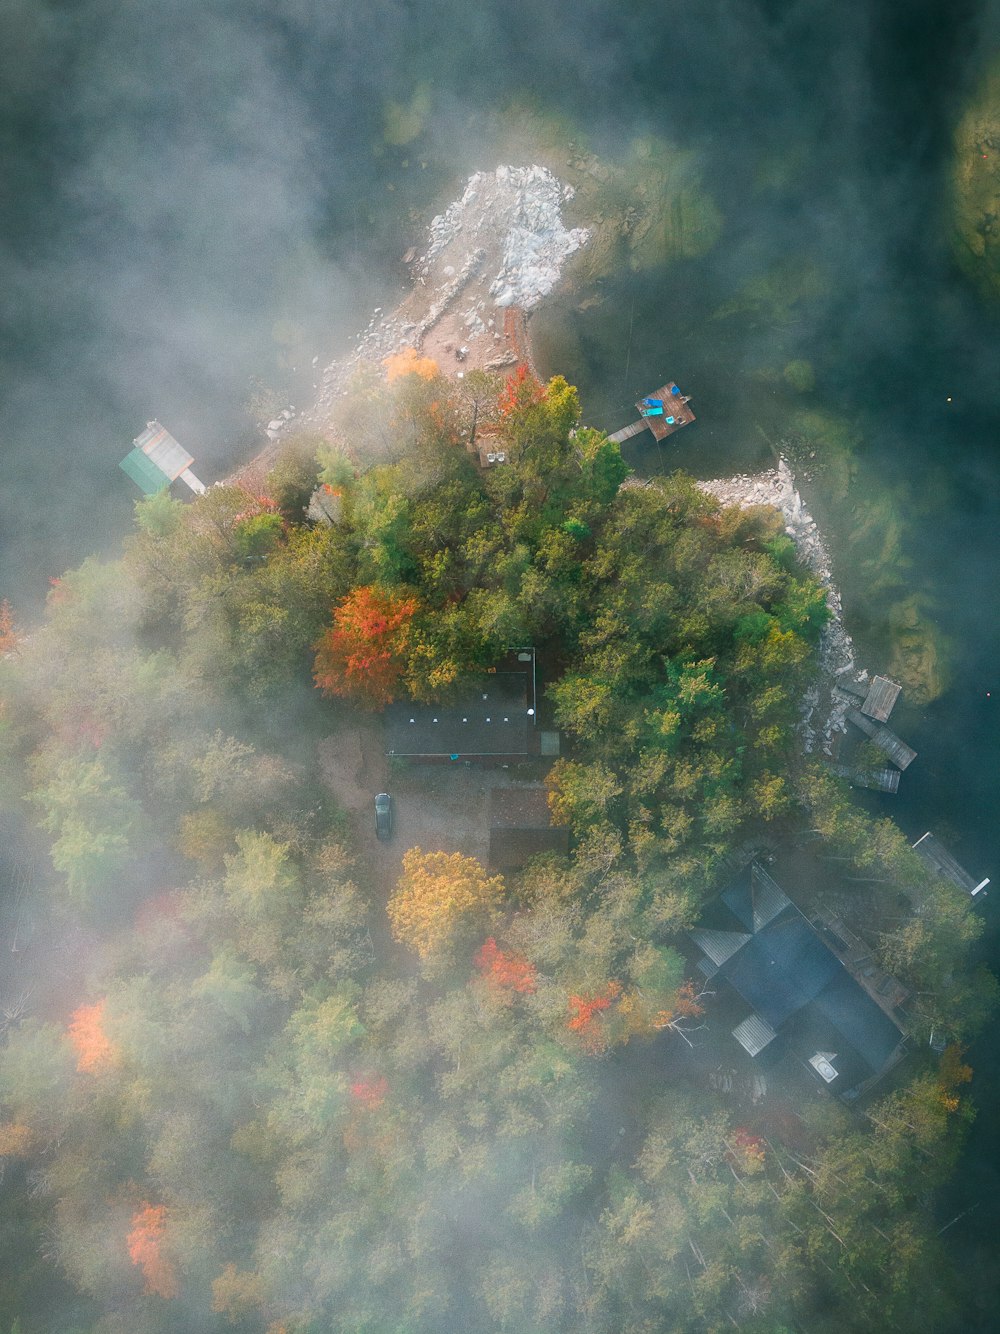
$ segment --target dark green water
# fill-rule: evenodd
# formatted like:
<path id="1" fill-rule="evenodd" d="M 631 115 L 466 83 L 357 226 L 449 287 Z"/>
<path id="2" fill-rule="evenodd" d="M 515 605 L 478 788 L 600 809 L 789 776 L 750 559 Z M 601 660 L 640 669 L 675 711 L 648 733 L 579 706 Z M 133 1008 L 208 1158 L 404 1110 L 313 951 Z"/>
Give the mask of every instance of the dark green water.
<path id="1" fill-rule="evenodd" d="M 899 727 L 920 753 L 891 810 L 909 834 L 934 826 L 975 874 L 994 874 L 998 894 L 986 903 L 986 956 L 1000 966 L 997 758 L 1000 739 L 1000 486 L 1000 312 L 983 311 L 948 258 L 947 189 L 952 125 L 986 61 L 1000 46 L 1000 2 L 934 0 L 841 5 L 734 0 L 713 4 L 508 1 L 470 6 L 447 0 L 380 0 L 351 8 L 306 3 L 30 4 L 9 11 L 0 65 L 0 150 L 4 155 L 0 239 L 6 274 L 0 306 L 0 432 L 5 468 L 0 514 L 0 590 L 31 609 L 52 576 L 96 548 L 112 550 L 131 524 L 131 493 L 116 464 L 148 417 L 158 415 L 191 450 L 209 479 L 252 445 L 245 409 L 253 375 L 298 398 L 309 392 L 311 355 L 326 361 L 402 282 L 399 257 L 466 171 L 495 165 L 500 111 L 510 97 L 530 97 L 611 158 L 637 135 L 655 133 L 692 149 L 725 220 L 721 238 L 706 256 L 605 280 L 600 303 L 580 312 L 570 298 L 538 322 L 544 360 L 579 384 L 588 420 L 612 430 L 627 422 L 635 396 L 674 376 L 693 397 L 698 420 L 671 452 L 638 451 L 637 467 L 685 466 L 706 477 L 767 462 L 796 410 L 819 409 L 857 433 L 855 492 L 826 516 L 862 659 L 879 669 L 888 601 L 871 547 L 852 543 L 852 511 L 884 495 L 900 538 L 886 557 L 894 586 L 912 590 L 951 644 L 951 686 L 929 706 L 904 710 Z M 948 1211 L 977 1208 L 948 1232 L 983 1292 L 997 1293 L 997 1266 L 985 1242 L 1000 1224 L 1000 1062 L 991 1033 L 971 1052 L 981 1113 Z M 385 102 L 407 103 L 424 83 L 429 110 L 410 143 L 385 144 Z M 816 389 L 803 399 L 780 375 L 797 358 L 813 363 Z M 809 501 L 824 512 L 822 477 Z"/>

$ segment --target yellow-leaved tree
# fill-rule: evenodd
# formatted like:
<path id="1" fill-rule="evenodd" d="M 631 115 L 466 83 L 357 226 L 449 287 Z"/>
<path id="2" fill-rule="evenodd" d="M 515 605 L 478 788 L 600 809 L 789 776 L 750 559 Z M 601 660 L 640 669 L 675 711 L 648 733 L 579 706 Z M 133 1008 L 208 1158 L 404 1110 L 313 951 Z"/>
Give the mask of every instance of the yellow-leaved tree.
<path id="1" fill-rule="evenodd" d="M 459 853 L 425 852 L 414 846 L 403 857 L 403 873 L 388 904 L 387 910 L 394 937 L 425 959 L 453 942 L 459 929 L 468 926 L 482 927 L 500 906 L 504 891 L 504 882 L 501 876 L 490 877 L 477 859 Z"/>

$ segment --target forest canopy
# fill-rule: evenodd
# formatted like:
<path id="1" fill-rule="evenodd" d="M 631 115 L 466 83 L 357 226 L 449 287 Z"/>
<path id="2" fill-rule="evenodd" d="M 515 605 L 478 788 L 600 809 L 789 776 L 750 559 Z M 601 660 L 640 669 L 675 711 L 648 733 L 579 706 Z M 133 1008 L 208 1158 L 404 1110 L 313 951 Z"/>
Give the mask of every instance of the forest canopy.
<path id="1" fill-rule="evenodd" d="M 6 817 L 40 853 L 29 914 L 41 956 L 30 1002 L 8 1015 L 0 1066 L 0 1155 L 7 1171 L 3 1229 L 19 1261 L 0 1301 L 0 1328 L 140 1334 L 179 1329 L 273 1334 L 719 1330 L 947 1329 L 955 1291 L 928 1195 L 947 1175 L 969 1118 L 960 1043 L 988 1013 L 992 984 L 967 962 L 980 925 L 960 892 L 930 876 L 894 826 L 853 806 L 842 783 L 802 758 L 795 726 L 827 611 L 822 589 L 798 564 L 775 511 L 723 508 L 682 474 L 640 482 L 604 434 L 582 426 L 576 392 L 564 380 L 471 373 L 460 386 L 416 364 L 351 387 L 336 444 L 291 441 L 262 491 L 231 482 L 183 505 L 163 494 L 138 503 L 135 531 L 117 562 L 88 561 L 53 584 L 44 624 L 17 637 L 9 616 L 0 676 Z M 872 950 L 913 992 L 914 1055 L 888 1087 L 850 1112 L 832 1098 L 742 1098 L 699 1073 L 697 1053 L 714 1004 L 684 942 L 705 904 L 754 850 L 783 841 L 843 867 L 872 925 Z M 562 756 L 533 770 L 573 845 L 501 876 L 455 849 L 405 848 L 398 882 L 383 893 L 369 827 L 339 806 L 317 760 L 317 741 L 393 700 L 444 701 L 518 643 L 536 647 L 548 720 L 563 736 Z M 508 462 L 483 472 L 465 444 L 487 428 Z M 332 523 L 305 513 L 317 485 L 339 499 Z M 926 1045 L 932 1030 L 951 1039 L 941 1060 Z"/>

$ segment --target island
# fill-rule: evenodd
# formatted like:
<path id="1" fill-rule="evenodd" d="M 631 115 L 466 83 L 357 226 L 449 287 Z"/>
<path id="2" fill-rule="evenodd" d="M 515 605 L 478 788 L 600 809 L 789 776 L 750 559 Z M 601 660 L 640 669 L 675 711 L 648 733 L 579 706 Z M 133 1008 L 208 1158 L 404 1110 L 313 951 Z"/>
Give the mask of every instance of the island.
<path id="1" fill-rule="evenodd" d="M 526 314 L 583 236 L 561 226 L 558 182 L 541 168 L 505 169 L 471 181 L 458 211 L 441 214 L 415 276 L 439 264 L 437 296 L 372 322 L 356 356 L 328 372 L 314 409 L 272 421 L 268 446 L 247 469 L 180 502 L 163 486 L 137 503 L 135 529 L 117 560 L 88 560 L 52 584 L 45 622 L 20 635 L 7 623 L 0 669 L 3 810 L 23 867 L 10 967 L 20 986 L 0 1054 L 0 1135 L 19 1293 L 49 1328 L 112 1331 L 422 1332 L 868 1329 L 947 1328 L 955 1283 L 932 1206 L 970 1118 L 964 1045 L 989 1016 L 996 986 L 970 955 L 983 926 L 972 892 L 887 819 L 858 805 L 824 753 L 837 724 L 831 681 L 851 651 L 815 527 L 798 505 L 796 526 L 759 479 L 701 485 L 686 475 L 632 476 L 617 441 L 584 423 L 576 390 L 561 377 L 538 378 L 526 347 Z M 511 226 L 544 276 L 525 289 L 509 246 L 474 242 L 460 265 L 444 257 L 478 196 L 519 195 Z M 531 193 L 551 254 L 530 242 Z M 790 473 L 779 463 L 770 484 L 793 505 Z"/>

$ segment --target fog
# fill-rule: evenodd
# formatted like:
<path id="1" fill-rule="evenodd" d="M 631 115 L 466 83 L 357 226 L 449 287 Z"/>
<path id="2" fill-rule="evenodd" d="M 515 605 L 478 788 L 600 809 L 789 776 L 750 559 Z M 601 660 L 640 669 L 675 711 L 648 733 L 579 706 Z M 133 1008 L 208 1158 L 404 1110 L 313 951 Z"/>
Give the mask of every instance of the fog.
<path id="1" fill-rule="evenodd" d="M 1000 322 L 952 267 L 946 214 L 953 124 L 1000 41 L 1000 0 L 923 0 L 832 5 L 826 0 L 642 0 L 624 7 L 607 0 L 369 0 L 138 0 L 125 6 L 112 0 L 11 0 L 0 20 L 0 449 L 0 591 L 30 623 L 54 578 L 92 552 L 114 553 L 132 526 L 133 486 L 116 465 L 149 418 L 157 417 L 195 457 L 194 472 L 210 483 L 261 445 L 250 397 L 263 383 L 277 404 L 308 404 L 314 370 L 348 347 L 376 304 L 391 305 L 406 279 L 401 256 L 472 171 L 496 166 L 502 113 L 512 100 L 564 120 L 598 155 L 613 158 L 646 133 L 690 149 L 725 221 L 721 241 L 701 259 L 605 283 L 603 306 L 565 314 L 578 340 L 571 358 L 586 412 L 608 430 L 626 422 L 633 397 L 662 366 L 695 388 L 700 431 L 677 458 L 705 476 L 725 463 L 753 464 L 766 452 L 740 405 L 750 378 L 764 366 L 808 357 L 824 405 L 864 423 L 868 476 L 905 474 L 913 488 L 905 557 L 955 643 L 955 687 L 913 723 L 927 762 L 900 817 L 916 826 L 942 808 L 984 863 L 1000 851 L 993 832 L 996 721 L 982 701 L 989 682 L 1000 700 L 1000 628 L 990 607 L 1000 555 L 995 537 Z M 708 316 L 790 257 L 818 267 L 826 277 L 778 329 L 767 313 L 712 327 Z M 386 134 L 393 115 L 410 110 L 413 134 Z M 997 1141 L 997 1123 L 985 1117 L 981 1156 Z M 962 756 L 972 744 L 979 776 L 971 776 Z"/>
<path id="2" fill-rule="evenodd" d="M 95 529 L 111 538 L 127 526 L 131 495 L 115 465 L 147 418 L 158 415 L 189 448 L 210 478 L 251 444 L 245 413 L 251 376 L 302 398 L 311 382 L 275 366 L 274 324 L 289 320 L 301 333 L 294 350 L 328 359 L 402 277 L 397 260 L 416 230 L 407 210 L 424 219 L 467 170 L 490 165 L 494 113 L 510 96 L 528 97 L 575 120 L 600 153 L 652 129 L 698 151 L 731 229 L 711 260 L 713 289 L 723 293 L 774 256 L 805 244 L 841 258 L 842 290 L 813 315 L 819 336 L 879 365 L 943 312 L 919 310 L 923 245 L 942 203 L 939 170 L 953 115 L 996 35 L 996 5 L 855 6 L 846 11 L 821 4 L 638 5 L 625 13 L 601 3 L 466 6 L 457 4 L 38 4 L 25 0 L 6 9 L 2 56 L 3 195 L 2 438 L 7 463 L 2 518 L 5 587 L 18 600 L 37 605 L 40 573 L 54 574 L 92 548 Z M 408 103 L 418 85 L 430 89 L 422 133 L 400 150 L 383 144 L 383 116 L 387 102 Z M 763 160 L 806 162 L 792 200 L 762 198 L 752 181 Z"/>

